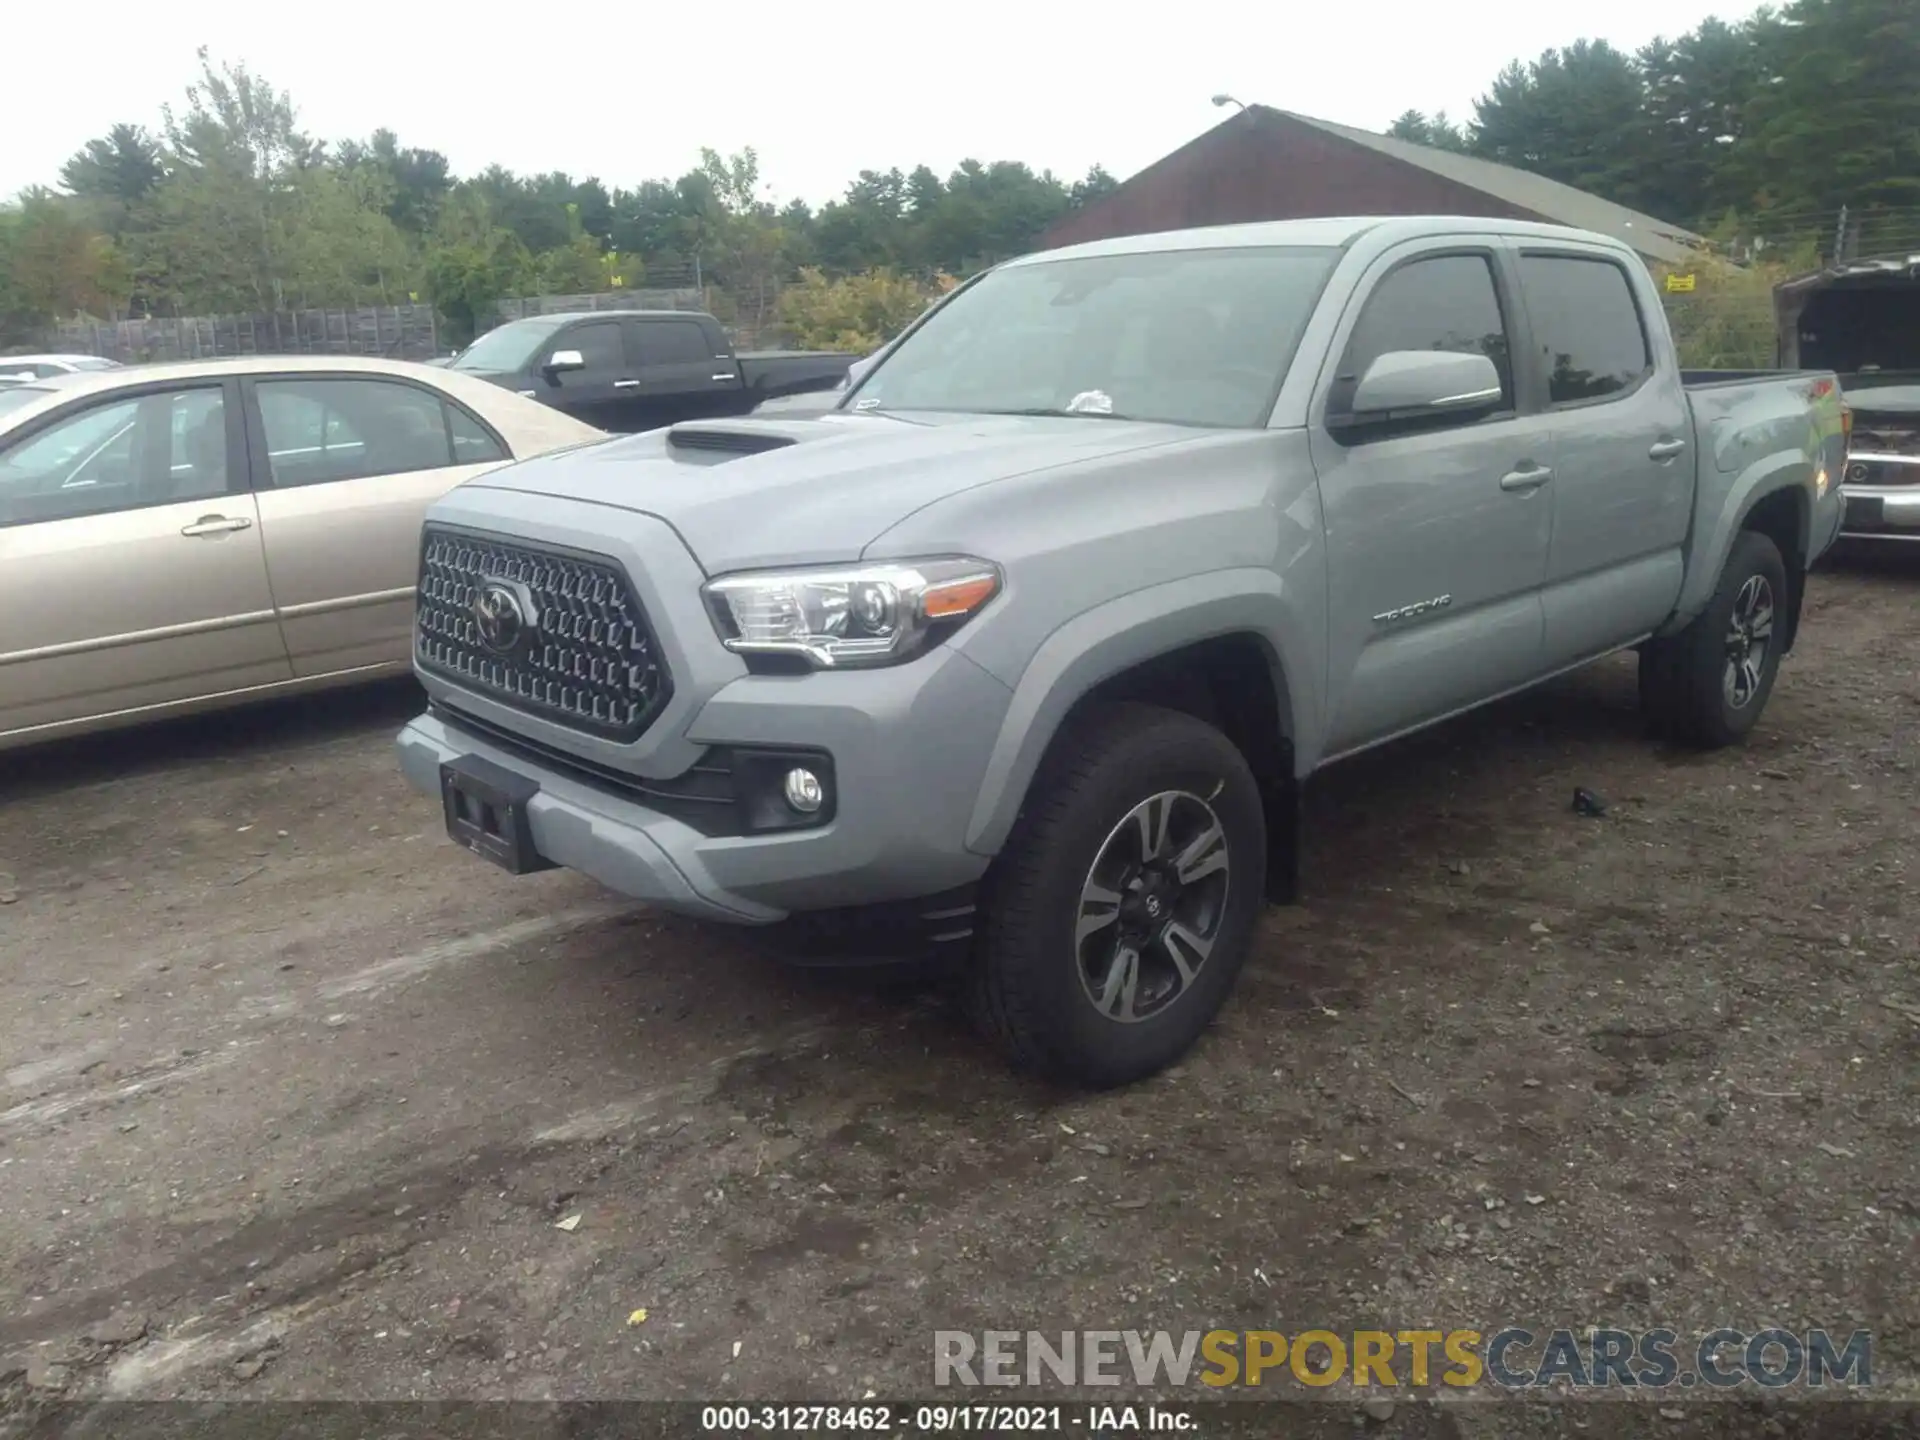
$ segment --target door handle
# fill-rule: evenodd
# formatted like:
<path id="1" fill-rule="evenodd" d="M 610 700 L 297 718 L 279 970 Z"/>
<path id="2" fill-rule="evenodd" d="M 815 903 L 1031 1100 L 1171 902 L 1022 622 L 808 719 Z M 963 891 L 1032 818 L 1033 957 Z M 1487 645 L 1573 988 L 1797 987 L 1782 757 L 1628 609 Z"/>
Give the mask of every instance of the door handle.
<path id="1" fill-rule="evenodd" d="M 1658 442 L 1651 446 L 1648 452 L 1650 458 L 1657 461 L 1663 461 L 1676 457 L 1687 448 L 1687 442 L 1679 439 Z"/>
<path id="2" fill-rule="evenodd" d="M 198 537 L 228 533 L 251 528 L 253 522 L 249 518 L 208 515 L 182 528 L 181 535 L 191 537 Z"/>
<path id="3" fill-rule="evenodd" d="M 621 379 L 614 382 L 613 388 L 618 389 L 622 389 L 637 388 L 641 382 L 637 379 Z"/>
<path id="4" fill-rule="evenodd" d="M 1503 490 L 1511 492 L 1531 492 L 1550 482 L 1554 472 L 1545 466 L 1514 470 L 1501 477 L 1500 486 Z"/>

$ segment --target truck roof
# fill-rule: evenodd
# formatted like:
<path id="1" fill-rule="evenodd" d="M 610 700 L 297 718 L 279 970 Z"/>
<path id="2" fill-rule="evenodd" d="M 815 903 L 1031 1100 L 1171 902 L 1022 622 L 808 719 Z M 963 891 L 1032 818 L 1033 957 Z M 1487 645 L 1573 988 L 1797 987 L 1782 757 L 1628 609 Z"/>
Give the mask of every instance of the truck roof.
<path id="1" fill-rule="evenodd" d="M 1471 216 L 1407 216 L 1393 215 L 1314 218 L 1205 227 L 1109 238 L 1033 253 L 1008 263 L 1015 265 L 1051 260 L 1186 249 L 1291 246 L 1345 247 L 1364 235 L 1373 235 L 1383 244 L 1435 234 L 1516 234 L 1551 239 L 1578 238 L 1631 254 L 1630 247 L 1605 235 L 1554 224 Z"/>
<path id="2" fill-rule="evenodd" d="M 615 318 L 673 319 L 702 321 L 714 319 L 707 312 L 701 311 L 621 308 L 562 312 L 516 317 L 520 320 L 558 324 L 584 320 Z M 508 320 L 502 324 L 516 323 Z"/>

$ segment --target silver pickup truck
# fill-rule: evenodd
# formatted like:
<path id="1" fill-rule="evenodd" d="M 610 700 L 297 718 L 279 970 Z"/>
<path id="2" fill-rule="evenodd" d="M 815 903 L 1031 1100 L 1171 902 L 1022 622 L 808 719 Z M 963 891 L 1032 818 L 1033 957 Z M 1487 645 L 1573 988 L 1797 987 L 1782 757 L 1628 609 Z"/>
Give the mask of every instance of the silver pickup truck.
<path id="1" fill-rule="evenodd" d="M 423 531 L 415 661 L 431 705 L 397 740 L 406 777 L 441 802 L 451 836 L 510 873 L 569 866 L 632 898 L 691 915 L 761 926 L 807 914 L 846 942 L 907 934 L 959 957 L 984 1026 L 1018 1063 L 1098 1087 L 1147 1076 L 1188 1049 L 1229 995 L 1264 903 L 1294 897 L 1300 785 L 1319 768 L 1613 652 L 1637 646 L 1648 717 L 1670 739 L 1711 746 L 1737 741 L 1756 723 L 1797 630 L 1807 569 L 1836 536 L 1846 417 L 1831 373 L 1683 376 L 1648 272 L 1622 245 L 1574 230 L 1470 218 L 1367 218 L 1244 226 L 1112 240 L 1030 256 L 984 273 L 920 319 L 826 416 L 696 422 L 492 471 L 437 502 Z"/>

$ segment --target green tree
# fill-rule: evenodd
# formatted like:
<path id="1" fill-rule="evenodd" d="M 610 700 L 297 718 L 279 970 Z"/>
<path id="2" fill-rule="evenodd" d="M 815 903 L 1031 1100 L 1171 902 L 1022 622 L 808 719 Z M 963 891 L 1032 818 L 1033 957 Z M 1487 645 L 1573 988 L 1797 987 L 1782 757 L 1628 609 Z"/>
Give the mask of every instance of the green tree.
<path id="1" fill-rule="evenodd" d="M 1444 112 L 1437 112 L 1430 117 L 1417 110 L 1409 109 L 1401 114 L 1386 131 L 1389 136 L 1441 150 L 1463 153 L 1470 149 L 1470 141 L 1466 132 L 1450 120 Z"/>
<path id="2" fill-rule="evenodd" d="M 1649 188 L 1644 172 L 1643 82 L 1631 58 L 1604 42 L 1581 40 L 1561 50 L 1549 50 L 1530 64 L 1512 63 L 1496 78 L 1487 95 L 1477 101 L 1471 146 L 1476 153 L 1630 205 L 1639 205 Z"/>
<path id="3" fill-rule="evenodd" d="M 462 346 L 494 324 L 500 299 L 534 292 L 538 275 L 535 259 L 515 233 L 495 223 L 485 196 L 475 189 L 460 189 L 448 199 L 426 251 L 423 280 L 427 297 L 448 323 L 449 338 Z"/>
<path id="4" fill-rule="evenodd" d="M 1844 205 L 1857 214 L 1877 208 L 1920 206 L 1920 11 L 1910 0 L 1795 0 L 1756 38 L 1763 72 L 1751 98 L 1752 145 L 1744 157 L 1745 180 L 1763 209 L 1836 212 Z"/>
<path id="5" fill-rule="evenodd" d="M 13 343 L 35 339 L 56 319 L 84 314 L 105 317 L 122 313 L 131 283 L 111 239 L 92 228 L 73 199 L 38 186 L 24 193 L 17 204 L 0 208 L 0 333 Z"/>
<path id="6" fill-rule="evenodd" d="M 787 287 L 780 296 L 778 310 L 780 330 L 792 343 L 802 347 L 866 354 L 899 334 L 945 286 L 925 286 L 884 267 L 861 275 L 831 279 L 815 268 L 802 271 L 798 282 Z"/>
<path id="7" fill-rule="evenodd" d="M 140 126 L 118 123 L 103 137 L 90 140 L 61 167 L 61 182 L 81 202 L 98 227 L 115 239 L 137 223 L 142 209 L 165 176 L 164 156 L 160 144 Z"/>
<path id="8" fill-rule="evenodd" d="M 385 180 L 384 214 L 404 233 L 419 237 L 429 233 L 453 185 L 448 157 L 437 151 L 401 146 L 393 131 L 381 128 L 365 142 L 347 141 L 337 147 L 337 158 L 346 170 L 372 170 Z"/>

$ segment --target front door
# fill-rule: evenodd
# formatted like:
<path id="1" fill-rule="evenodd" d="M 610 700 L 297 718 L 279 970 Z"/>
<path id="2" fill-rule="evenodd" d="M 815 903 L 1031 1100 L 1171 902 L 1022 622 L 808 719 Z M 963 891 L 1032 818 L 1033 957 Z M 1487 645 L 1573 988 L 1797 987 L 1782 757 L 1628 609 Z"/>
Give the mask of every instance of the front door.
<path id="1" fill-rule="evenodd" d="M 1550 534 L 1550 497 L 1530 478 L 1550 473 L 1554 459 L 1549 418 L 1525 413 L 1512 381 L 1508 271 L 1499 245 L 1471 244 L 1435 251 L 1428 242 L 1389 253 L 1363 283 L 1359 312 L 1346 316 L 1334 352 L 1343 358 L 1321 381 L 1310 442 L 1322 496 L 1329 574 L 1328 758 L 1389 737 L 1537 678 L 1542 662 L 1541 592 Z M 1323 422 L 1374 358 L 1388 352 L 1432 349 L 1487 353 L 1503 380 L 1503 404 L 1489 416 L 1409 430 L 1335 435 Z"/>
<path id="2" fill-rule="evenodd" d="M 636 406 L 640 382 L 628 359 L 621 322 L 613 317 L 569 325 L 546 342 L 533 364 L 535 398 L 596 427 L 614 431 L 631 428 L 621 423 Z M 580 369 L 560 370 L 546 368 L 553 355 L 571 351 L 578 352 L 584 363 Z"/>
<path id="3" fill-rule="evenodd" d="M 236 387 L 215 381 L 206 385 L 124 391 L 54 415 L 10 439 L 0 457 L 0 733 L 12 733 L 216 695 L 286 680 L 291 672 L 273 613 L 257 509 L 248 490 Z"/>
<path id="4" fill-rule="evenodd" d="M 455 485 L 511 457 L 500 440 L 468 412 L 423 386 L 384 377 L 293 375 L 247 381 L 255 416 L 249 423 L 260 516 L 276 607 L 294 674 L 306 678 L 374 666 L 404 665 L 410 660 L 422 523 L 427 507 Z"/>

